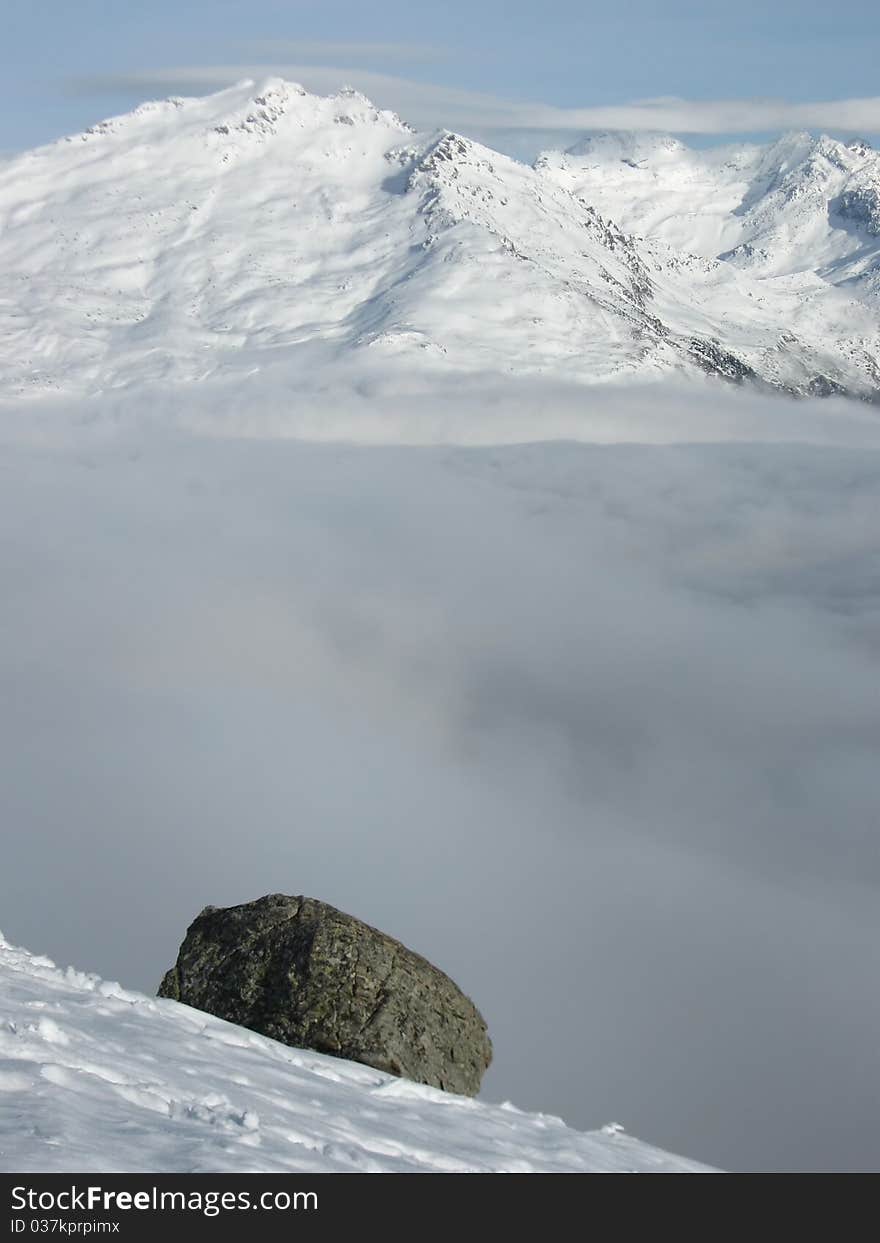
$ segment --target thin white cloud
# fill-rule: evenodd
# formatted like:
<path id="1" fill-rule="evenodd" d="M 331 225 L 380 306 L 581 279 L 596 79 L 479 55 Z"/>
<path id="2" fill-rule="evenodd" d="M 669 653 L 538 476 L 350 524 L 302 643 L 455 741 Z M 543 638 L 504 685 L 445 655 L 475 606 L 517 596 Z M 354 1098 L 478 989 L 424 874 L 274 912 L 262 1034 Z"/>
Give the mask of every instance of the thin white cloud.
<path id="1" fill-rule="evenodd" d="M 254 40 L 247 45 L 249 50 L 260 56 L 271 54 L 273 58 L 299 59 L 354 63 L 375 62 L 417 63 L 435 63 L 449 59 L 452 54 L 451 49 L 435 45 L 398 42 L 362 42 L 291 40 Z"/>
<path id="2" fill-rule="evenodd" d="M 280 77 L 301 83 L 307 90 L 325 94 L 334 93 L 346 85 L 355 86 L 380 106 L 392 108 L 413 124 L 430 128 L 442 125 L 452 128 L 495 125 L 499 128 L 532 128 L 514 112 L 528 106 L 512 104 L 492 96 L 407 79 L 362 68 L 301 63 L 293 64 L 269 64 L 261 63 L 223 66 L 193 66 L 120 74 L 98 75 L 73 80 L 69 85 L 77 94 L 98 94 L 141 93 L 145 95 L 166 94 L 200 94 L 225 88 L 247 79 L 258 81 Z"/>
<path id="3" fill-rule="evenodd" d="M 646 130 L 707 135 L 798 129 L 824 129 L 848 132 L 880 133 L 880 96 L 796 103 L 771 99 L 711 100 L 699 101 L 668 97 L 586 108 L 562 108 L 538 102 L 509 101 L 492 95 L 412 80 L 359 67 L 302 63 L 256 64 L 178 67 L 77 79 L 70 86 L 78 93 L 204 93 L 248 78 L 259 79 L 281 76 L 299 82 L 312 92 L 333 93 L 343 85 L 354 85 L 381 106 L 392 108 L 417 127 L 433 128 L 440 125 L 461 130 L 577 131 L 590 130 Z M 336 51 L 350 46 L 339 44 Z"/>
<path id="4" fill-rule="evenodd" d="M 557 115 L 556 124 L 561 126 L 566 115 L 570 116 L 574 128 L 655 130 L 699 134 L 734 133 L 784 129 L 825 129 L 874 132 L 880 129 L 880 97 L 793 103 L 784 100 L 760 99 L 697 101 L 669 97 L 634 102 L 630 104 L 573 110 L 553 110 Z"/>

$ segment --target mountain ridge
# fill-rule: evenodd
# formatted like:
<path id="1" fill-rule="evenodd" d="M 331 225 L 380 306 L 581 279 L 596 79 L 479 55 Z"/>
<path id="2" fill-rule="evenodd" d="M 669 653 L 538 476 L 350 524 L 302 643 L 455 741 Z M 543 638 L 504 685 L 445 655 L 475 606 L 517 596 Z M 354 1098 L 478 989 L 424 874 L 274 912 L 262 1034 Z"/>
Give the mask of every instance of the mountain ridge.
<path id="1" fill-rule="evenodd" d="M 247 82 L 208 97 L 153 102 L 0 165 L 0 394 L 90 393 L 148 382 L 188 383 L 285 361 L 294 384 L 304 348 L 319 349 L 327 365 L 377 351 L 392 364 L 467 373 L 552 375 L 582 383 L 711 375 L 794 394 L 825 392 L 872 398 L 880 391 L 880 323 L 871 302 L 811 271 L 765 275 L 746 264 L 671 246 L 663 236 L 640 237 L 570 176 L 572 167 L 545 157 L 532 168 L 451 131 L 420 134 L 352 89 L 321 98 L 279 78 L 257 87 Z M 855 197 L 846 208 L 854 215 L 868 209 Z"/>
<path id="2" fill-rule="evenodd" d="M 803 131 L 787 133 L 767 144 L 744 143 L 696 150 L 667 135 L 592 135 L 562 152 L 543 152 L 535 165 L 560 184 L 592 198 L 625 228 L 710 257 L 722 258 L 761 277 L 813 272 L 833 284 L 845 284 L 879 309 L 878 287 L 870 278 L 880 267 L 880 155 L 864 139 L 840 140 Z"/>

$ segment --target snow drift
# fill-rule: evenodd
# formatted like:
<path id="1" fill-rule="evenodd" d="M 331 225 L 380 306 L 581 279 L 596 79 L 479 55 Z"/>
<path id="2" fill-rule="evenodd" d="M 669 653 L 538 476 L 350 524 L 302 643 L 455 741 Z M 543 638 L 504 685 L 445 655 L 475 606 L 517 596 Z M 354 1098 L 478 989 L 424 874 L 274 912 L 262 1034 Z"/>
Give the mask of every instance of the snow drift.
<path id="1" fill-rule="evenodd" d="M 558 1118 L 522 1113 L 511 1105 L 492 1106 L 388 1076 L 365 1066 L 291 1048 L 172 1001 L 150 999 L 71 968 L 61 972 L 51 961 L 10 945 L 0 935 L 0 987 L 4 1000 L 0 1031 L 0 1169 L 9 1172 L 559 1172 L 698 1172 L 706 1168 L 638 1142 L 614 1124 L 585 1135 L 570 1130 Z"/>

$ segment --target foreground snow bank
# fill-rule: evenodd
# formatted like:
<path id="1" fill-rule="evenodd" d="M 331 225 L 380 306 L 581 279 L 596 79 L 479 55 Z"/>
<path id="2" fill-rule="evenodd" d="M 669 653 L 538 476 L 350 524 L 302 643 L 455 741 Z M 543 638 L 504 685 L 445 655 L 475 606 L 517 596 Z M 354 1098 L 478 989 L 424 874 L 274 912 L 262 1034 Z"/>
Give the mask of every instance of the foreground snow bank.
<path id="1" fill-rule="evenodd" d="M 358 1172 L 418 1171 L 696 1172 L 707 1168 L 640 1143 L 613 1126 L 586 1134 L 574 1132 L 555 1117 L 524 1114 L 510 1105 L 492 1106 L 391 1077 L 361 1065 L 291 1048 L 174 1002 L 148 998 L 73 969 L 59 970 L 51 961 L 7 944 L 0 934 L 0 1168 L 5 1171 Z"/>

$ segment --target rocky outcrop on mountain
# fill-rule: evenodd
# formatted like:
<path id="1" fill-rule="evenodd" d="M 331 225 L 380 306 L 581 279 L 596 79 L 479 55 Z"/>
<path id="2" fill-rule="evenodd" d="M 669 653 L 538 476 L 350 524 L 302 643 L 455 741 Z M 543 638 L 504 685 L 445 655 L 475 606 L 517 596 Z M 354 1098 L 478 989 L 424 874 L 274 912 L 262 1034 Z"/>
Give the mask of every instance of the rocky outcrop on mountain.
<path id="1" fill-rule="evenodd" d="M 844 192 L 840 197 L 837 210 L 841 217 L 854 223 L 871 236 L 880 238 L 880 183 L 876 186 L 861 186 Z"/>
<path id="2" fill-rule="evenodd" d="M 273 894 L 233 908 L 206 907 L 188 929 L 174 967 L 164 976 L 158 996 L 171 998 L 288 1044 L 360 1062 L 391 1074 L 464 1095 L 475 1095 L 493 1053 L 486 1026 L 476 1007 L 442 971 L 386 934 L 316 899 Z"/>
<path id="3" fill-rule="evenodd" d="M 707 341 L 695 339 L 691 342 L 690 355 L 698 365 L 709 374 L 731 382 L 739 384 L 749 380 L 758 382 L 759 378 L 754 371 L 734 355 L 722 349 L 717 341 Z"/>

